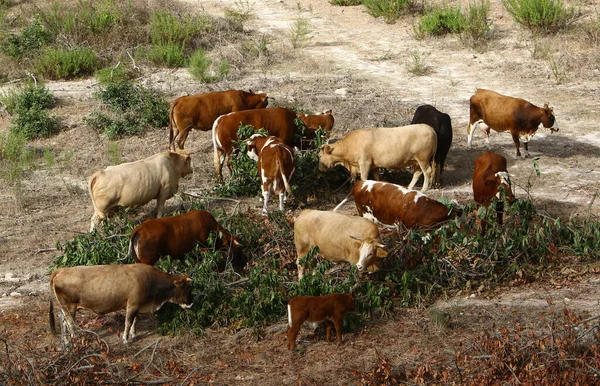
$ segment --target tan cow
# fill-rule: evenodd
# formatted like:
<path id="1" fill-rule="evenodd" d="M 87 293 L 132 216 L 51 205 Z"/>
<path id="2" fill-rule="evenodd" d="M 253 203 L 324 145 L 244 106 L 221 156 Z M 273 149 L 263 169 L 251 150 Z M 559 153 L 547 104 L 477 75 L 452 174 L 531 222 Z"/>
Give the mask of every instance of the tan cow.
<path id="1" fill-rule="evenodd" d="M 257 161 L 257 166 L 261 183 L 261 190 L 264 202 L 262 214 L 266 216 L 269 198 L 271 193 L 279 194 L 279 210 L 283 212 L 284 208 L 285 192 L 292 196 L 292 192 L 289 182 L 295 171 L 294 153 L 292 148 L 284 144 L 279 138 L 272 136 L 265 137 L 260 134 L 254 134 L 246 141 L 247 145 L 247 153 L 249 157 Z"/>
<path id="2" fill-rule="evenodd" d="M 178 304 L 184 309 L 192 307 L 191 279 L 188 275 L 182 276 L 172 275 L 145 264 L 125 264 L 119 265 L 80 266 L 68 268 L 60 268 L 54 271 L 50 278 L 50 290 L 51 296 L 49 312 L 49 320 L 51 331 L 56 332 L 53 308 L 53 299 L 57 302 L 61 311 L 61 319 L 65 320 L 72 338 L 75 334 L 75 320 L 77 308 L 88 309 L 98 314 L 104 314 L 120 310 L 126 309 L 126 319 L 122 342 L 126 343 L 135 338 L 135 330 L 138 313 L 153 313 L 161 308 L 164 303 L 171 302 Z M 61 323 L 62 337 L 66 338 L 64 323 Z"/>
<path id="3" fill-rule="evenodd" d="M 163 206 L 166 200 L 172 197 L 178 191 L 179 179 L 192 173 L 191 158 L 189 153 L 184 150 L 162 152 L 142 160 L 107 167 L 105 170 L 94 173 L 89 179 L 88 186 L 89 193 L 94 207 L 94 214 L 91 220 L 90 232 L 94 230 L 101 221 L 106 218 L 111 210 L 117 206 L 132 207 L 146 204 L 153 199 L 157 199 L 156 214 L 158 218 L 162 217 Z"/>
<path id="4" fill-rule="evenodd" d="M 371 265 L 377 270 L 376 259 L 385 257 L 387 254 L 381 241 L 377 225 L 373 222 L 361 217 L 351 216 L 329 211 L 303 210 L 296 219 L 294 226 L 294 241 L 298 255 L 297 262 L 299 280 L 304 276 L 304 269 L 300 262 L 308 253 L 312 247 L 317 246 L 321 255 L 328 260 L 336 262 L 344 261 L 357 266 L 359 272 L 365 272 Z"/>
<path id="5" fill-rule="evenodd" d="M 354 174 L 359 171 L 361 180 L 368 180 L 369 172 L 373 172 L 375 181 L 379 178 L 378 168 L 382 168 L 399 170 L 407 166 L 413 166 L 416 162 L 420 169 L 415 168 L 412 180 L 408 186 L 409 190 L 413 188 L 422 173 L 425 176 L 422 191 L 429 189 L 430 181 L 435 181 L 436 167 L 434 158 L 437 146 L 437 135 L 431 126 L 424 124 L 415 124 L 400 127 L 360 129 L 351 132 L 335 143 L 324 145 L 319 154 L 319 170 L 325 171 L 340 164 Z"/>
<path id="6" fill-rule="evenodd" d="M 169 117 L 170 137 L 169 142 L 171 145 L 178 136 L 177 145 L 179 149 L 183 149 L 187 137 L 191 129 L 206 131 L 211 130 L 214 121 L 220 116 L 231 112 L 252 109 L 259 109 L 267 107 L 268 103 L 268 96 L 264 93 L 256 94 L 251 91 L 247 92 L 240 90 L 229 90 L 220 92 L 201 93 L 178 98 L 171 103 Z"/>

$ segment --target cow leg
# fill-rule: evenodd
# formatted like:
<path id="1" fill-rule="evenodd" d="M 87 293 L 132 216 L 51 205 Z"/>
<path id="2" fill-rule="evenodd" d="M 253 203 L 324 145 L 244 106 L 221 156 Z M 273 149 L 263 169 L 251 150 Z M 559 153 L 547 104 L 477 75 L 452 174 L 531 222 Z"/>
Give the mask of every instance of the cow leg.
<path id="1" fill-rule="evenodd" d="M 341 317 L 339 318 L 335 318 L 333 322 L 336 330 L 337 340 L 337 344 L 340 345 L 342 344 L 342 319 Z"/>
<path id="2" fill-rule="evenodd" d="M 326 331 L 326 341 L 329 342 L 331 341 L 331 332 L 333 325 L 334 324 L 330 321 L 327 320 L 323 323 L 325 323 Z"/>
<path id="3" fill-rule="evenodd" d="M 223 150 L 215 148 L 214 153 L 213 163 L 215 168 L 215 174 L 218 181 L 222 181 L 223 179 L 222 173 L 222 169 L 225 159 Z"/>
<path id="4" fill-rule="evenodd" d="M 467 147 L 468 149 L 472 149 L 472 143 L 474 132 L 482 121 L 483 120 L 479 120 L 470 124 L 469 125 L 467 130 L 468 138 L 468 142 Z"/>
<path id="5" fill-rule="evenodd" d="M 288 327 L 287 333 L 288 347 L 290 351 L 294 351 L 295 347 L 295 342 L 297 338 L 302 323 L 299 321 L 293 321 L 290 327 Z"/>
<path id="6" fill-rule="evenodd" d="M 490 127 L 482 121 L 480 124 L 480 129 L 485 136 L 486 143 L 488 150 L 491 150 L 490 133 Z"/>
<path id="7" fill-rule="evenodd" d="M 523 158 L 529 158 L 530 156 L 530 155 L 528 151 L 528 141 L 523 141 L 525 150 L 524 151 Z"/>
<path id="8" fill-rule="evenodd" d="M 298 280 L 300 280 L 303 278 L 304 274 L 304 267 L 301 265 L 300 260 L 306 256 L 306 253 L 302 254 L 300 253 L 302 252 L 298 251 L 298 255 L 296 263 L 297 264 L 298 276 Z"/>
<path id="9" fill-rule="evenodd" d="M 268 213 L 267 207 L 270 196 L 270 193 L 268 189 L 265 190 L 263 187 L 263 193 L 262 191 L 263 199 L 263 204 L 262 215 L 267 217 Z"/>
<path id="10" fill-rule="evenodd" d="M 516 156 L 517 158 L 521 157 L 520 146 L 520 139 L 518 133 L 514 132 L 516 133 L 511 132 L 512 137 L 516 148 Z"/>
<path id="11" fill-rule="evenodd" d="M 135 324 L 136 317 L 137 319 L 138 310 L 137 308 L 127 307 L 126 316 L 125 327 L 123 335 L 123 343 L 126 344 L 133 340 L 134 336 L 132 336 L 135 329 L 131 327 Z"/>
<path id="12" fill-rule="evenodd" d="M 365 162 L 359 162 L 359 166 L 361 178 L 362 181 L 368 180 L 369 176 L 369 173 L 371 169 L 371 163 L 367 161 Z"/>

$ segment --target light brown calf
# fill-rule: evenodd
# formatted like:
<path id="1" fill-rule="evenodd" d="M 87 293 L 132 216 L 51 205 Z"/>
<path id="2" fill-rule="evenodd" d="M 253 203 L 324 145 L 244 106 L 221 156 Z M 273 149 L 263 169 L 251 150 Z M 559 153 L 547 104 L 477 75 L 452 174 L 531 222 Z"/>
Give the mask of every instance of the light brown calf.
<path id="1" fill-rule="evenodd" d="M 287 339 L 288 347 L 292 352 L 295 348 L 295 342 L 302 324 L 306 321 L 313 323 L 322 322 L 326 322 L 326 338 L 328 342 L 331 340 L 331 326 L 335 326 L 338 346 L 342 343 L 342 321 L 346 313 L 354 308 L 354 298 L 352 293 L 346 294 L 335 293 L 322 296 L 299 296 L 291 298 L 288 303 L 288 322 Z"/>

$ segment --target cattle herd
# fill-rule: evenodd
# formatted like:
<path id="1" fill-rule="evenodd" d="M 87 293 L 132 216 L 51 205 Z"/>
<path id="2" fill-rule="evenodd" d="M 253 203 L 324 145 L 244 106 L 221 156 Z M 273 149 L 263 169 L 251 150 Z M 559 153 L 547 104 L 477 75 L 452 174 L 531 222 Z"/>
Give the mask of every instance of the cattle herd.
<path id="1" fill-rule="evenodd" d="M 195 210 L 176 216 L 162 218 L 164 202 L 177 192 L 179 180 L 192 172 L 191 154 L 183 148 L 191 129 L 212 130 L 215 174 L 222 178 L 222 168 L 236 143 L 238 127 L 242 124 L 265 129 L 269 136 L 255 134 L 246 140 L 249 155 L 258 162 L 259 179 L 264 201 L 262 212 L 265 216 L 270 194 L 279 194 L 279 209 L 283 211 L 285 192 L 291 193 L 289 184 L 295 170 L 295 147 L 302 147 L 302 138 L 296 134 L 299 126 L 305 139 L 313 138 L 317 129 L 331 130 L 335 122 L 331 110 L 317 115 L 298 114 L 285 108 L 268 108 L 268 95 L 235 90 L 180 97 L 171 103 L 169 117 L 169 150 L 138 161 L 120 164 L 95 173 L 89 179 L 89 192 L 94 209 L 90 232 L 117 206 L 128 207 L 142 205 L 156 198 L 156 219 L 148 219 L 133 230 L 130 239 L 128 255 L 133 257 L 137 264 L 86 266 L 56 269 L 51 276 L 50 326 L 55 331 L 53 302 L 58 302 L 62 336 L 68 344 L 67 335 L 74 336 L 76 327 L 75 316 L 77 308 L 85 308 L 101 314 L 127 309 L 123 342 L 134 340 L 137 314 L 157 311 L 165 302 L 173 302 L 185 308 L 191 307 L 191 277 L 166 274 L 152 266 L 164 255 L 180 260 L 197 244 L 206 245 L 211 233 L 216 234 L 216 247 L 224 251 L 235 270 L 242 270 L 248 262 L 237 239 L 217 222 L 210 212 Z M 357 129 L 335 142 L 323 145 L 319 151 L 319 169 L 325 170 L 340 164 L 359 179 L 353 186 L 347 198 L 332 211 L 303 210 L 294 222 L 294 242 L 297 252 L 298 277 L 302 278 L 305 270 L 300 261 L 315 245 L 327 260 L 347 262 L 357 267 L 359 272 L 377 269 L 378 260 L 388 255 L 379 233 L 380 227 L 428 228 L 438 226 L 460 213 L 423 194 L 430 186 L 439 186 L 446 157 L 451 146 L 453 133 L 450 117 L 428 104 L 417 109 L 410 125 L 400 127 Z M 519 157 L 521 139 L 527 156 L 528 142 L 539 127 L 558 131 L 551 107 L 539 108 L 522 99 L 505 96 L 489 90 L 480 89 L 470 98 L 470 119 L 467 133 L 469 149 L 476 126 L 484 132 L 489 146 L 489 130 L 510 131 Z M 345 314 L 354 307 L 354 297 L 352 293 L 311 297 L 302 295 L 288 301 L 288 348 L 294 350 L 296 337 L 303 321 L 325 321 L 329 341 L 332 325 L 336 328 L 337 342 L 341 343 L 341 322 Z M 489 205 L 496 196 L 497 223 L 502 224 L 503 200 L 514 201 L 506 159 L 501 155 L 488 151 L 475 160 L 473 179 L 474 200 L 479 205 Z M 413 179 L 407 187 L 379 181 L 379 168 L 400 169 L 413 166 Z M 352 196 L 360 216 L 349 216 L 336 211 Z M 421 174 L 425 177 L 421 191 L 412 190 Z"/>

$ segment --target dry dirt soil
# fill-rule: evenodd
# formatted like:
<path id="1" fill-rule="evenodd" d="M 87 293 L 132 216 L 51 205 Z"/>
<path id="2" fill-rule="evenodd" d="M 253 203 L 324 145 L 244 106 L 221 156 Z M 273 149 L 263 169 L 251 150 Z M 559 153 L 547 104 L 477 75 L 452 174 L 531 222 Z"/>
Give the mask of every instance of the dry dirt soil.
<path id="1" fill-rule="evenodd" d="M 579 32 L 536 38 L 516 24 L 497 0 L 491 0 L 494 37 L 486 51 L 478 52 L 464 46 L 457 36 L 417 40 L 413 32 L 414 18 L 405 16 L 392 25 L 368 15 L 363 7 L 336 7 L 323 0 L 256 0 L 248 3 L 255 17 L 246 25 L 267 37 L 275 59 L 261 64 L 241 79 L 212 84 L 199 84 L 184 70 L 145 70 L 144 83 L 165 90 L 171 98 L 193 93 L 236 88 L 268 92 L 278 104 L 297 105 L 316 113 L 331 108 L 336 117 L 335 137 L 357 128 L 408 124 L 416 107 L 427 102 L 453 117 L 454 138 L 441 188 L 430 192 L 433 197 L 444 196 L 462 203 L 470 201 L 473 160 L 486 149 L 482 133 L 475 133 L 474 150 L 465 149 L 470 97 L 478 87 L 552 106 L 560 128 L 559 133 L 538 132 L 529 146 L 542 174 L 537 177 L 532 159 L 517 159 L 510 135 L 493 132 L 491 140 L 494 150 L 506 156 L 519 199 L 530 197 L 539 209 L 553 216 L 599 216 L 600 199 L 594 200 L 600 187 L 600 51 Z M 446 316 L 447 323 L 436 323 L 436 313 L 423 308 L 401 309 L 386 320 L 365 321 L 362 331 L 344 336 L 345 344 L 339 348 L 304 331 L 299 352 L 289 354 L 283 341 L 285 320 L 258 333 L 247 329 L 239 332 L 209 331 L 202 337 L 161 337 L 153 332 L 157 324 L 153 317 L 144 318 L 139 330 L 147 333 L 129 346 L 122 346 L 116 333 L 124 326 L 122 314 L 97 319 L 88 313 L 79 322 L 98 329 L 111 348 L 111 358 L 117 358 L 124 373 L 138 365 L 144 367 L 146 381 L 170 379 L 173 384 L 194 379 L 196 383 L 267 385 L 297 384 L 344 385 L 360 382 L 360 374 L 370 369 L 383 355 L 395 371 L 426 363 L 439 364 L 452 359 L 456 348 L 468 346 L 480 331 L 520 325 L 543 332 L 565 307 L 584 316 L 600 314 L 599 277 L 578 266 L 545 276 L 541 281 L 482 295 L 466 293 L 432 306 Z M 92 211 L 86 184 L 88 175 L 109 165 L 108 140 L 85 126 L 82 118 L 98 105 L 91 95 L 99 87 L 93 79 L 46 83 L 60 102 L 54 110 L 67 128 L 53 138 L 32 142 L 31 147 L 51 147 L 57 159 L 53 166 L 42 165 L 27 176 L 20 194 L 0 180 L 0 336 L 8 339 L 13 359 L 21 353 L 51 351 L 59 342 L 47 332 L 47 269 L 60 252 L 53 249 L 57 242 L 69 241 L 74 235 L 87 232 Z M 194 159 L 194 175 L 182 183 L 181 189 L 194 194 L 214 185 L 210 133 L 192 132 L 186 147 L 200 151 Z M 163 128 L 147 133 L 144 137 L 119 140 L 122 162 L 143 158 L 167 148 L 167 131 Z M 310 21 L 312 36 L 301 48 L 292 49 L 289 29 L 300 16 Z M 241 4 L 230 0 L 184 2 L 192 9 L 217 14 Z M 410 72 L 417 54 L 432 71 L 427 75 L 417 77 Z M 600 9 L 595 1 L 578 1 L 585 15 L 597 15 Z M 255 199 L 245 201 L 238 210 L 259 210 L 261 204 Z M 344 192 L 338 196 L 322 198 L 326 208 L 340 201 Z M 11 117 L 0 117 L 0 134 L 9 129 Z M 167 202 L 167 211 L 176 208 L 181 199 L 177 197 Z M 150 216 L 154 202 L 142 209 Z M 173 361 L 183 369 L 173 371 Z M 6 367 L 6 355 L 0 361 Z"/>

